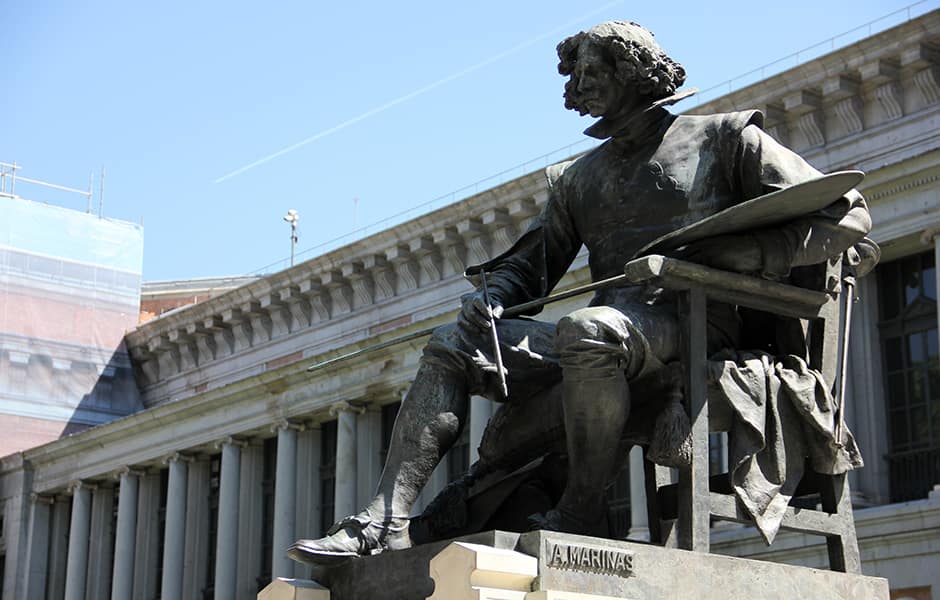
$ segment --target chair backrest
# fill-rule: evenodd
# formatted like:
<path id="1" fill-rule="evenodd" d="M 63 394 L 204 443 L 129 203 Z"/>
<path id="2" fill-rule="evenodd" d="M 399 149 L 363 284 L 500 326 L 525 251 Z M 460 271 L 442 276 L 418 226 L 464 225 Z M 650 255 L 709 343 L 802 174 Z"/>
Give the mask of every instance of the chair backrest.
<path id="1" fill-rule="evenodd" d="M 679 470 L 679 482 L 674 488 L 659 481 L 654 469 L 647 468 L 647 492 L 649 504 L 651 535 L 666 541 L 674 536 L 664 536 L 659 525 L 660 516 L 668 519 L 662 505 L 666 504 L 671 489 L 675 490 L 675 541 L 680 548 L 709 552 L 710 518 L 748 523 L 751 518 L 731 494 L 711 489 L 707 464 L 710 415 L 703 391 L 706 384 L 703 365 L 705 360 L 704 297 L 747 307 L 753 318 L 764 320 L 769 326 L 745 329 L 771 331 L 772 335 L 758 340 L 758 346 L 748 348 L 776 354 L 787 353 L 803 357 L 810 367 L 821 372 L 832 387 L 838 382 L 840 315 L 839 293 L 842 281 L 842 260 L 795 270 L 787 284 L 771 282 L 660 257 L 646 257 L 627 264 L 624 271 L 632 281 L 679 291 L 685 295 L 684 337 L 689 343 L 684 352 L 685 386 L 692 432 L 691 467 Z M 852 515 L 851 501 L 846 474 L 827 476 L 820 490 L 823 511 L 788 508 L 780 527 L 826 537 L 831 569 L 859 573 L 860 562 Z"/>

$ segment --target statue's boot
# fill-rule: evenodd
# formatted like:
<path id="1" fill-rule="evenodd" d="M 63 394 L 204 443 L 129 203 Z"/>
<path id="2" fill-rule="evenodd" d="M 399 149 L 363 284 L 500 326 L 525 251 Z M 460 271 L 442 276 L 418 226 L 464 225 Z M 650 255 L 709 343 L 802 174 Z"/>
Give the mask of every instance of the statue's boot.
<path id="1" fill-rule="evenodd" d="M 576 376 L 566 369 L 563 384 L 563 401 L 568 459 L 568 477 L 566 487 L 556 507 L 544 514 L 533 515 L 529 520 L 534 528 L 603 537 L 607 535 L 607 523 L 605 489 L 623 463 L 624 457 L 617 452 L 621 435 L 629 413 L 629 390 L 622 372 L 609 373 L 597 378 L 582 372 Z"/>
<path id="2" fill-rule="evenodd" d="M 418 496 L 441 459 L 456 441 L 467 414 L 468 396 L 465 385 L 456 374 L 431 364 L 422 363 L 402 404 L 394 426 L 385 466 L 373 501 L 360 513 L 340 520 L 328 531 L 326 536 L 317 540 L 300 539 L 288 549 L 288 556 L 297 561 L 316 564 L 331 564 L 359 556 L 376 554 L 385 551 L 411 547 L 408 529 L 409 515 Z"/>

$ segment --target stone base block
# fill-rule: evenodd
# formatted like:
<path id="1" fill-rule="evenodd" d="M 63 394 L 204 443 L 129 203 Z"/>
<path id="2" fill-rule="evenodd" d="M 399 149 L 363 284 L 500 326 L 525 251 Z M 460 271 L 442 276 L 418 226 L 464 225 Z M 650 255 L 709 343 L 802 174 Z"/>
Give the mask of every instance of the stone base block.
<path id="1" fill-rule="evenodd" d="M 434 593 L 435 584 L 430 575 L 430 560 L 446 548 L 451 542 L 443 541 L 426 544 L 409 549 L 355 559 L 329 569 L 317 569 L 312 572 L 312 578 L 330 589 L 332 600 L 425 600 Z M 490 531 L 460 538 L 461 541 L 506 550 L 514 550 L 520 534 L 497 531 Z"/>
<path id="2" fill-rule="evenodd" d="M 278 578 L 263 589 L 257 596 L 257 600 L 331 600 L 331 595 L 329 590 L 316 582 L 305 580 Z"/>
<path id="3" fill-rule="evenodd" d="M 430 574 L 435 583 L 434 592 L 427 600 L 526 600 L 532 581 L 537 575 L 537 559 L 514 551 L 463 542 L 454 542 L 430 560 Z"/>

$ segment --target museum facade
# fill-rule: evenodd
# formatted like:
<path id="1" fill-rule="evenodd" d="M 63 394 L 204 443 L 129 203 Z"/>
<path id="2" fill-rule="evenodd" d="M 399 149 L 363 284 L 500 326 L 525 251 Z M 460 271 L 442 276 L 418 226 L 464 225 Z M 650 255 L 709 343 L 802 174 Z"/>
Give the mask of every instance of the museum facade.
<path id="1" fill-rule="evenodd" d="M 144 408 L 132 415 L 0 459 L 0 547 L 4 597 L 29 599 L 180 598 L 251 598 L 274 577 L 307 576 L 306 568 L 290 561 L 283 552 L 296 537 L 317 537 L 336 518 L 352 513 L 370 498 L 379 476 L 397 408 L 416 371 L 423 338 L 395 345 L 308 374 L 308 366 L 375 343 L 452 321 L 468 285 L 462 270 L 505 250 L 539 212 L 549 194 L 543 172 L 533 172 L 315 258 L 153 318 L 125 335 Z M 694 108 L 692 114 L 760 108 L 766 116 L 765 129 L 824 172 L 856 168 L 868 173 L 860 189 L 868 200 L 875 225 L 871 236 L 883 247 L 882 263 L 861 283 L 851 331 L 848 422 L 863 451 L 867 466 L 850 477 L 864 574 L 888 577 L 896 598 L 940 598 L 940 398 L 936 260 L 940 233 L 940 11 L 934 11 Z M 749 527 L 722 526 L 713 529 L 712 548 L 722 553 L 815 566 L 825 566 L 825 541 L 786 531 L 768 548 Z M 641 457 L 634 449 L 626 469 L 609 492 L 612 521 L 622 536 L 641 540 L 647 533 Z M 495 405 L 484 398 L 472 398 L 470 419 L 459 442 L 435 473 L 417 508 L 476 459 L 476 450 Z M 590 278 L 583 249 L 558 289 L 585 284 Z M 552 320 L 587 302 L 582 296 L 549 306 L 540 318 Z M 728 461 L 720 439 L 715 440 L 713 461 Z"/>

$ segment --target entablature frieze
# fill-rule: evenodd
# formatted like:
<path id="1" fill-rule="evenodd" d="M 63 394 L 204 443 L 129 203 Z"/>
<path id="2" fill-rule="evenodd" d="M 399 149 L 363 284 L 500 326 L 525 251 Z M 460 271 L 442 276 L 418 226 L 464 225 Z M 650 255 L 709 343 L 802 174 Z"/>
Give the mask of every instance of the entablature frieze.
<path id="1" fill-rule="evenodd" d="M 484 192 L 286 270 L 258 279 L 221 295 L 145 323 L 126 335 L 127 345 L 136 367 L 147 407 L 172 399 L 157 389 L 159 383 L 182 376 L 261 347 L 272 348 L 266 355 L 277 358 L 276 344 L 294 337 L 321 331 L 326 323 L 381 309 L 381 322 L 399 322 L 416 308 L 406 299 L 435 289 L 448 290 L 460 281 L 465 267 L 505 250 L 541 209 L 547 199 L 547 185 L 540 171 Z M 346 344 L 338 337 L 331 345 L 338 347 Z M 293 348 L 282 353 L 288 355 L 297 350 Z"/>
<path id="2" fill-rule="evenodd" d="M 80 480 L 86 485 L 113 485 L 122 472 L 141 476 L 168 468 L 171 462 L 203 460 L 222 451 L 221 445 L 257 446 L 260 440 L 272 437 L 285 427 L 298 432 L 319 429 L 322 423 L 337 419 L 339 411 L 356 415 L 399 400 L 397 391 L 405 389 L 414 374 L 414 364 L 404 361 L 389 363 L 381 361 L 391 371 L 384 374 L 385 383 L 377 387 L 374 371 L 348 366 L 331 370 L 328 377 L 318 378 L 309 385 L 299 385 L 307 376 L 303 372 L 290 376 L 286 391 L 259 401 L 265 394 L 265 377 L 257 376 L 227 388 L 165 404 L 91 430 L 29 450 L 23 456 L 25 463 L 18 468 L 34 472 L 33 491 L 44 494 L 66 493 L 72 483 Z M 169 438 L 165 433 L 171 426 L 174 434 Z"/>

